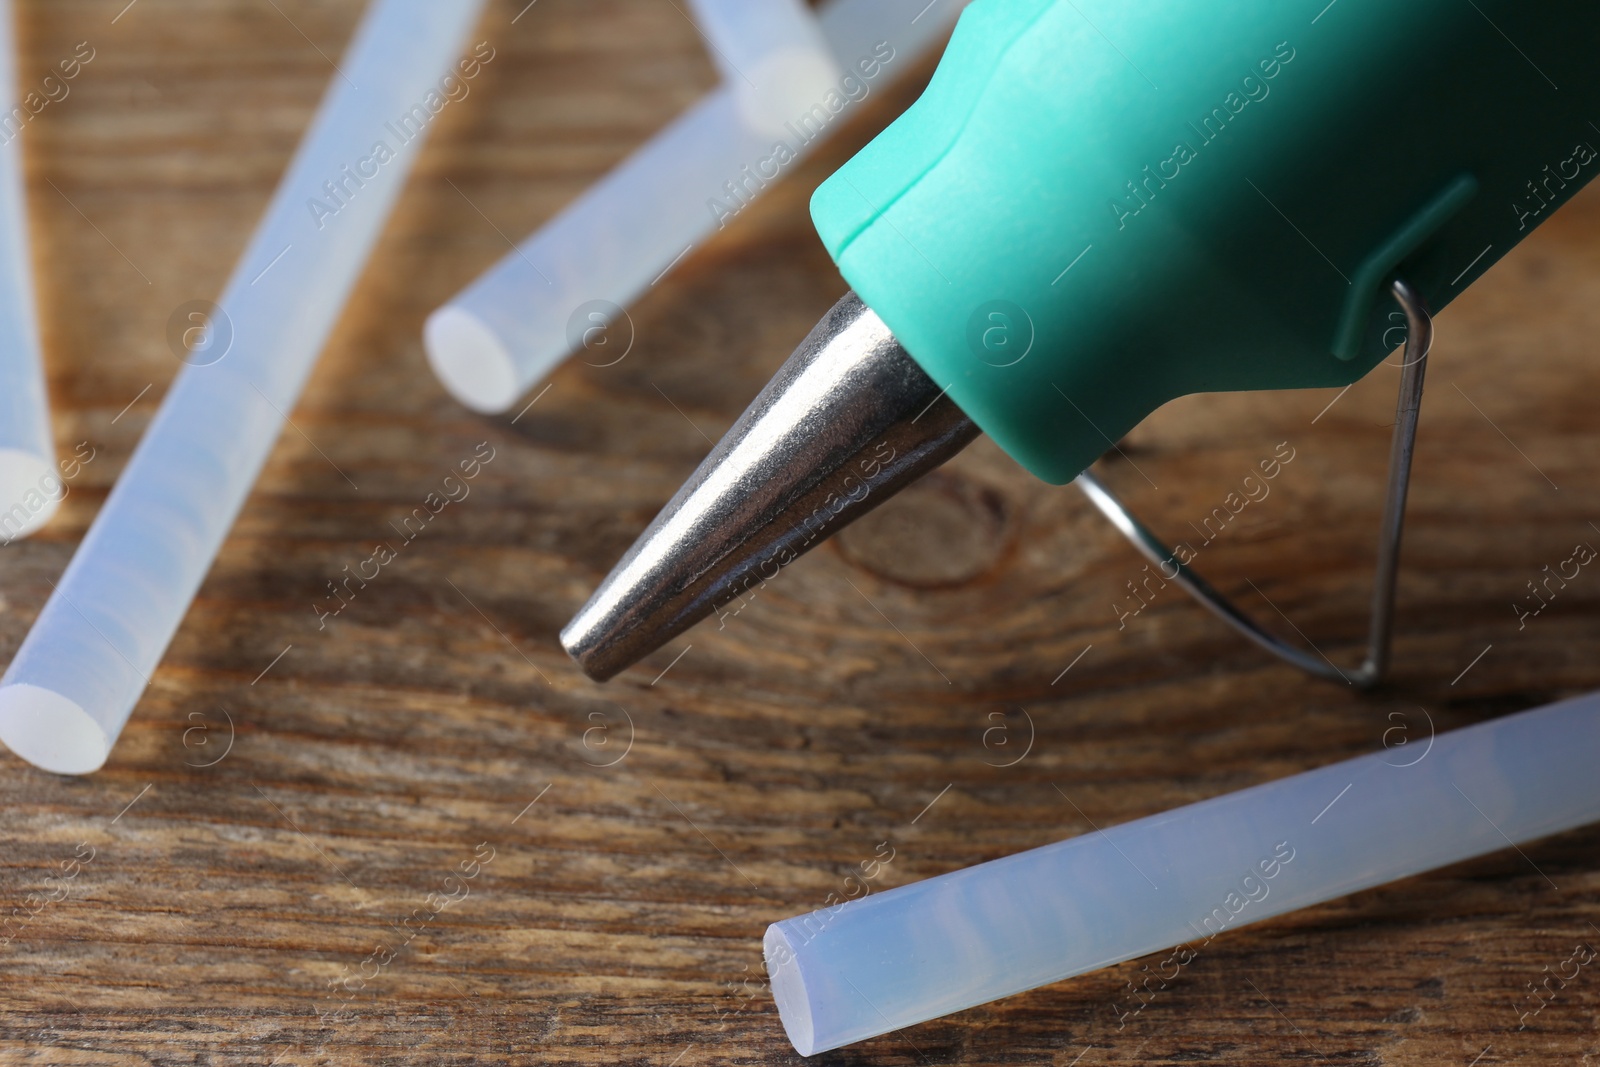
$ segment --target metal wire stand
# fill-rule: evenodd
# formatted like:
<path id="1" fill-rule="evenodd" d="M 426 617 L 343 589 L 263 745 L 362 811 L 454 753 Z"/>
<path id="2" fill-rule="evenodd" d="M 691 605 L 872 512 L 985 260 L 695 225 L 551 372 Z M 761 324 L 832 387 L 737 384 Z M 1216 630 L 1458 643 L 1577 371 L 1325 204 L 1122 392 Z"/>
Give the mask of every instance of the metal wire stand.
<path id="1" fill-rule="evenodd" d="M 1283 660 L 1314 676 L 1368 689 L 1380 682 L 1389 664 L 1394 601 L 1405 508 L 1426 365 L 1433 338 L 1431 314 L 1421 298 L 1402 278 L 1391 282 L 1391 293 L 1405 315 L 1407 330 L 1389 466 L 1389 474 L 1372 597 L 1366 657 L 1359 667 L 1343 670 L 1318 652 L 1316 656 L 1291 645 L 1266 630 L 1230 599 L 1221 594 L 1184 563 L 1091 472 L 1085 471 L 1074 481 L 1090 500 L 1168 580 L 1176 583 L 1207 609 L 1253 642 Z"/>

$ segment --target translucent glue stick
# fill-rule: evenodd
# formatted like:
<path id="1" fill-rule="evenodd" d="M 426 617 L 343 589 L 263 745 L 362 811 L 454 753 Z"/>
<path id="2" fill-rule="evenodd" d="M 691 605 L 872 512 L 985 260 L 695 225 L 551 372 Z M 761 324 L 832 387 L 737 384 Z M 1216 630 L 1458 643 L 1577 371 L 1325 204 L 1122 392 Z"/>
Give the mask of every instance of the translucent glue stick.
<path id="1" fill-rule="evenodd" d="M 87 773 L 100 767 L 160 660 L 281 430 L 390 212 L 429 125 L 449 101 L 451 68 L 482 8 L 482 0 L 373 0 L 333 78 L 326 95 L 217 306 L 202 314 L 201 347 L 192 350 L 146 433 L 0 683 L 0 739 L 23 759 L 59 773 Z"/>
<path id="2" fill-rule="evenodd" d="M 8 109 L 0 113 L 0 545 L 27 535 L 46 524 L 64 494 L 64 485 L 57 473 L 42 364 L 22 174 L 22 134 L 27 122 Z M 14 21 L 11 0 L 0 0 L 0 99 L 10 104 L 18 90 L 15 63 Z"/>
<path id="3" fill-rule="evenodd" d="M 842 72 L 816 17 L 802 0 L 689 0 L 689 8 L 710 49 L 725 86 L 731 87 L 743 118 L 752 129 L 775 137 L 785 132 L 785 124 L 825 98 L 826 92 L 837 87 Z"/>
<path id="4" fill-rule="evenodd" d="M 481 412 L 504 412 L 535 383 L 575 351 L 594 366 L 612 365 L 626 355 L 633 336 L 622 311 L 709 235 L 721 229 L 831 133 L 843 126 L 855 104 L 915 68 L 918 57 L 940 42 L 964 0 L 830 0 L 815 18 L 840 73 L 813 96 L 796 100 L 782 87 L 790 59 L 769 67 L 758 60 L 787 40 L 809 58 L 798 63 L 818 70 L 811 21 L 793 0 L 769 4 L 745 0 L 705 0 L 697 5 L 727 80 L 611 171 L 462 292 L 431 314 L 424 332 L 429 361 L 442 383 L 462 404 Z M 791 83 L 803 87 L 821 85 L 807 75 Z M 763 96 L 757 77 L 776 90 Z"/>
<path id="5" fill-rule="evenodd" d="M 1432 737 L 1412 736 L 1409 743 L 856 900 L 772 924 L 763 947 L 784 1030 L 799 1053 L 811 1055 L 1175 945 L 1192 955 L 1220 932 L 1600 819 L 1600 694 L 1589 695 Z"/>

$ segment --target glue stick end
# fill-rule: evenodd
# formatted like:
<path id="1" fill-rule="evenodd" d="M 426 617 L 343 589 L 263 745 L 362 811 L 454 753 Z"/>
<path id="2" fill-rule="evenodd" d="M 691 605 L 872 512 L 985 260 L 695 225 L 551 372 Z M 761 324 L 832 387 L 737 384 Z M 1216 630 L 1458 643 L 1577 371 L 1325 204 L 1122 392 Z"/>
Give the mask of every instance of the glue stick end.
<path id="1" fill-rule="evenodd" d="M 78 704 L 56 692 L 27 684 L 16 684 L 0 688 L 0 740 L 17 756 L 45 770 L 60 774 L 82 775 L 98 770 L 105 762 L 110 750 L 110 742 L 103 728 Z"/>
<path id="2" fill-rule="evenodd" d="M 772 993 L 786 1034 L 800 1056 L 810 1056 L 816 1053 L 811 1006 L 795 949 L 779 924 L 769 925 L 764 938 L 763 950 Z"/>
<path id="3" fill-rule="evenodd" d="M 49 460 L 29 451 L 4 447 L 0 452 L 0 541 L 8 542 L 29 535 L 44 526 L 55 512 L 64 492 L 64 485 Z"/>
<path id="4" fill-rule="evenodd" d="M 446 305 L 431 313 L 424 326 L 424 341 L 430 366 L 449 392 L 464 405 L 479 413 L 495 414 L 508 410 L 521 394 L 513 360 L 504 343 L 484 321 L 473 313 L 455 305 Z"/>

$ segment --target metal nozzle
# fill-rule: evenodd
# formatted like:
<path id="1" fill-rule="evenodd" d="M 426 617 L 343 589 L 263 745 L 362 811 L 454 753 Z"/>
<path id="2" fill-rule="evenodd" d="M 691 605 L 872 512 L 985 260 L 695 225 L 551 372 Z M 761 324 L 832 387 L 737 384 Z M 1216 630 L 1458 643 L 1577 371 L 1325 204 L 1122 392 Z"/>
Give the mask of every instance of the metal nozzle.
<path id="1" fill-rule="evenodd" d="M 704 617 L 721 610 L 774 578 L 785 565 L 957 453 L 978 436 L 979 430 L 909 356 L 878 317 L 852 291 L 828 312 L 686 483 L 658 515 L 560 635 L 563 646 L 591 678 L 604 681 L 649 654 Z"/>

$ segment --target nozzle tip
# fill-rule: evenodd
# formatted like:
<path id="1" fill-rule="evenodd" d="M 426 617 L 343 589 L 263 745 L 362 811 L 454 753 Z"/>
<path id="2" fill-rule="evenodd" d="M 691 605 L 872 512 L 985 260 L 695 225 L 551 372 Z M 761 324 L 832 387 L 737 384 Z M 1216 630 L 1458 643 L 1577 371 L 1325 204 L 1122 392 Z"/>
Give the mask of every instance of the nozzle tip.
<path id="1" fill-rule="evenodd" d="M 591 678 L 606 681 L 705 617 L 763 586 L 798 557 L 961 450 L 979 434 L 977 428 L 909 356 L 878 317 L 851 292 L 828 313 L 561 632 L 561 644 Z"/>

